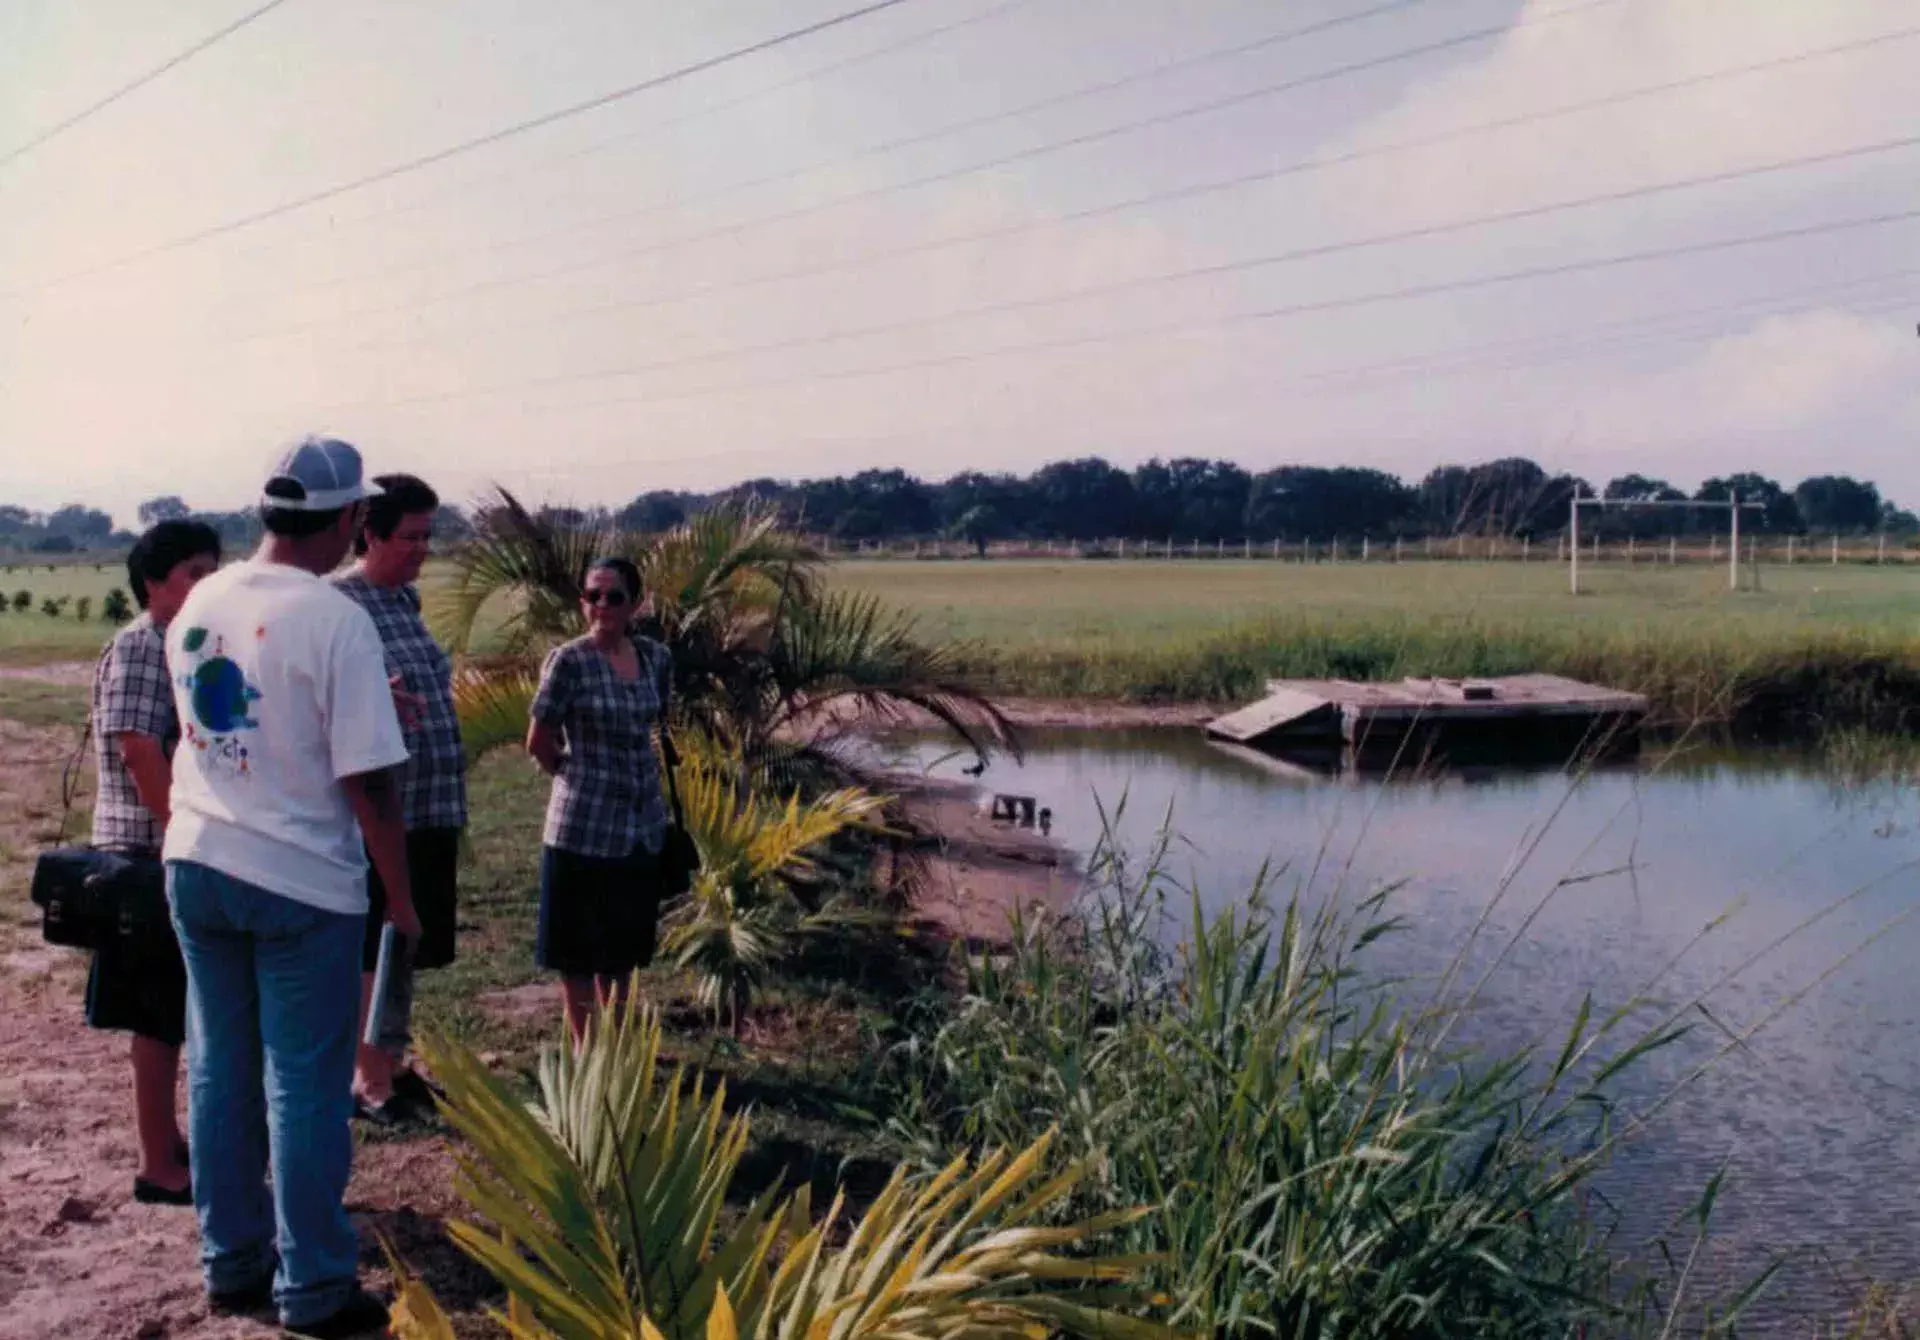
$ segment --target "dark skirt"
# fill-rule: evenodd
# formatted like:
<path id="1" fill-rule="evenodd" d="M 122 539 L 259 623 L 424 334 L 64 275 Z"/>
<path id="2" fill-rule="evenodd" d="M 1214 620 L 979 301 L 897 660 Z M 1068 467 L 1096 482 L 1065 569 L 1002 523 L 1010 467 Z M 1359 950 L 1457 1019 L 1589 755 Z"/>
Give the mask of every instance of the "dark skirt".
<path id="1" fill-rule="evenodd" d="M 656 946 L 661 902 L 659 858 L 640 847 L 625 858 L 592 857 L 548 846 L 543 851 L 535 963 L 567 977 L 623 977 L 652 962 Z"/>
<path id="2" fill-rule="evenodd" d="M 422 926 L 422 940 L 415 950 L 411 966 L 416 970 L 445 968 L 455 961 L 458 868 L 461 830 L 452 828 L 434 828 L 409 831 L 406 836 L 407 856 L 414 908 Z M 377 964 L 379 942 L 386 917 L 386 893 L 383 881 L 369 862 L 368 882 L 369 904 L 363 953 L 363 971 L 372 972 Z"/>
<path id="3" fill-rule="evenodd" d="M 187 979 L 183 958 L 170 927 L 161 935 L 157 930 L 152 940 L 136 944 L 118 938 L 94 953 L 86 988 L 85 1015 L 87 1024 L 94 1029 L 125 1032 L 179 1048 L 185 1039 Z"/>

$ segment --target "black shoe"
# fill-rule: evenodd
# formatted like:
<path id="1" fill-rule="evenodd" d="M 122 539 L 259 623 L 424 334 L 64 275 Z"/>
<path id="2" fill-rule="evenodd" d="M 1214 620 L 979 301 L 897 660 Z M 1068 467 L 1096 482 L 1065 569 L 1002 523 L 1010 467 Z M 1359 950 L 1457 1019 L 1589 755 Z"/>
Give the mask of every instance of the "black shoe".
<path id="1" fill-rule="evenodd" d="M 409 1067 L 396 1075 L 394 1081 L 395 1095 L 424 1112 L 434 1112 L 437 1102 L 445 1098 L 444 1090 Z"/>
<path id="2" fill-rule="evenodd" d="M 357 1094 L 354 1099 L 353 1118 L 376 1127 L 390 1129 L 404 1124 L 410 1115 L 406 1106 L 397 1093 L 380 1103 L 374 1104 Z"/>
<path id="3" fill-rule="evenodd" d="M 272 1274 L 257 1284 L 231 1291 L 209 1292 L 209 1309 L 214 1315 L 227 1317 L 257 1314 L 269 1310 L 273 1305 L 273 1279 Z"/>
<path id="4" fill-rule="evenodd" d="M 170 1189 L 143 1178 L 135 1177 L 133 1198 L 139 1204 L 180 1207 L 191 1207 L 194 1203 L 191 1183 L 178 1190 Z"/>
<path id="5" fill-rule="evenodd" d="M 384 1334 L 390 1326 L 391 1318 L 388 1305 L 378 1298 L 357 1288 L 342 1308 L 323 1320 L 297 1327 L 283 1326 L 287 1333 L 313 1340 L 348 1340 L 352 1337 L 374 1334 Z"/>

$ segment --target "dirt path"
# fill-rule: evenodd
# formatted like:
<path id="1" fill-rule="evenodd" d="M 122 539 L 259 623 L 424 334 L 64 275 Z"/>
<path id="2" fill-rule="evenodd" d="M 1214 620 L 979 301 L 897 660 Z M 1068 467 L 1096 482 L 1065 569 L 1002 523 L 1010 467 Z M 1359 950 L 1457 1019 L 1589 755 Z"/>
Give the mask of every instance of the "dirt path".
<path id="1" fill-rule="evenodd" d="M 0 719 L 0 1319 L 7 1340 L 155 1340 L 159 1337 L 247 1337 L 279 1334 L 269 1319 L 219 1319 L 208 1316 L 202 1291 L 192 1210 L 141 1206 L 130 1199 L 134 1168 L 126 1039 L 90 1030 L 81 1021 L 85 957 L 43 945 L 26 893 L 33 851 L 53 837 L 60 819 L 59 772 L 74 743 L 70 731 L 34 730 Z M 382 1237 L 428 1275 L 450 1307 L 466 1307 L 488 1292 L 487 1282 L 446 1240 L 443 1218 L 454 1211 L 450 1154 L 441 1139 L 427 1139 L 360 1148 L 350 1195 L 370 1283 L 383 1282 Z"/>
<path id="2" fill-rule="evenodd" d="M 69 661 L 25 666 L 0 666 L 0 680 L 21 680 L 67 686 L 85 686 L 91 684 L 95 666 L 91 661 Z"/>

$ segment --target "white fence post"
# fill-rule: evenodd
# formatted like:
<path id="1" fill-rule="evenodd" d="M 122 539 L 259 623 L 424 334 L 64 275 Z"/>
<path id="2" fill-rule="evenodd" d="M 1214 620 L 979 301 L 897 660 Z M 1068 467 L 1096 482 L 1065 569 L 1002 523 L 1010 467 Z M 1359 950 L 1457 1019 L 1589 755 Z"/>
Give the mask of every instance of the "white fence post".
<path id="1" fill-rule="evenodd" d="M 1838 566 L 1840 561 L 1840 538 L 1836 531 L 1832 538 L 1832 566 Z"/>

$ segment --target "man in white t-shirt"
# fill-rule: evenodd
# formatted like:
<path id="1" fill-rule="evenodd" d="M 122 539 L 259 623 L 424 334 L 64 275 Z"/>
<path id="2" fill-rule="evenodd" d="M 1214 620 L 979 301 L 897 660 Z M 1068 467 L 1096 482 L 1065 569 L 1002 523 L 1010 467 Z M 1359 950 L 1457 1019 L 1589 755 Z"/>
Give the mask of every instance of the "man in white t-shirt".
<path id="1" fill-rule="evenodd" d="M 386 1308 L 357 1285 L 358 1244 L 342 1202 L 352 1163 L 351 1111 L 368 852 L 386 883 L 390 919 L 403 934 L 416 936 L 397 769 L 407 758 L 378 634 L 368 614 L 324 579 L 350 551 L 369 493 L 358 451 L 342 441 L 308 438 L 281 458 L 260 499 L 265 538 L 254 556 L 203 580 L 168 628 L 167 655 L 183 736 L 175 756 L 171 819 L 165 839 L 169 897 L 189 976 L 191 1168 L 207 1288 L 217 1312 L 249 1311 L 273 1303 L 287 1328 L 320 1337 L 352 1335 L 386 1326 Z"/>

